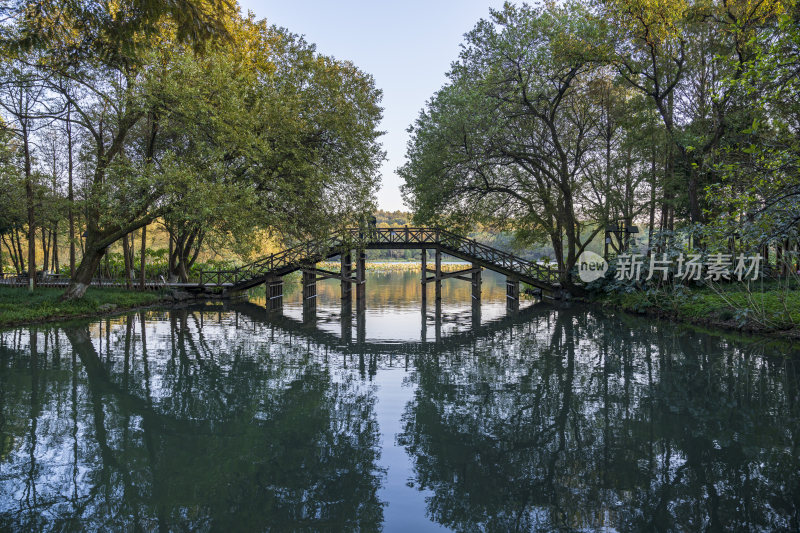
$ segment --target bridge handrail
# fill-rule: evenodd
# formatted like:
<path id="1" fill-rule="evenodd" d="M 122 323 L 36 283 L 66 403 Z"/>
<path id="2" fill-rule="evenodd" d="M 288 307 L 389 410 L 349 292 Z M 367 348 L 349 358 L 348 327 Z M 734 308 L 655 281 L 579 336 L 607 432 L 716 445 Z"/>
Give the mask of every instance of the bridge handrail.
<path id="1" fill-rule="evenodd" d="M 557 269 L 524 259 L 509 253 L 440 228 L 414 227 L 393 228 L 355 227 L 338 231 L 325 238 L 310 240 L 236 268 L 204 272 L 200 272 L 200 284 L 209 283 L 236 285 L 241 282 L 260 277 L 284 268 L 318 261 L 347 246 L 357 248 L 371 244 L 414 244 L 440 246 L 450 250 L 480 259 L 504 269 L 524 276 L 550 283 L 559 280 L 559 273 Z"/>

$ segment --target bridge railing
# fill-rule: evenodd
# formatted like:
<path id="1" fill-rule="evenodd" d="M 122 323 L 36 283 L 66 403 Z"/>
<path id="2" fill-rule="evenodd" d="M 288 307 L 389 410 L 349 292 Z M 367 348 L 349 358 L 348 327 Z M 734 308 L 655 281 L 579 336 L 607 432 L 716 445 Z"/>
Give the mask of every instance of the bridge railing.
<path id="1" fill-rule="evenodd" d="M 439 245 L 485 261 L 516 273 L 545 282 L 554 283 L 559 280 L 559 270 L 538 263 L 523 259 L 511 254 L 450 232 L 446 230 L 440 230 Z"/>
<path id="2" fill-rule="evenodd" d="M 344 243 L 342 232 L 338 232 L 326 238 L 308 241 L 234 269 L 217 271 L 201 272 L 200 277 L 200 284 L 235 285 L 244 281 L 262 277 L 279 270 L 300 264 L 316 262 L 330 255 L 331 251 L 341 248 Z"/>
<path id="3" fill-rule="evenodd" d="M 364 247 L 377 244 L 398 244 L 440 247 L 493 264 L 505 270 L 548 283 L 553 283 L 559 280 L 559 271 L 551 267 L 523 259 L 503 251 L 439 228 L 406 227 L 396 228 L 357 227 L 343 230 L 321 239 L 311 240 L 234 269 L 205 272 L 200 272 L 200 284 L 210 284 L 234 286 L 245 281 L 261 278 L 280 270 L 320 261 L 333 254 L 348 249 Z"/>

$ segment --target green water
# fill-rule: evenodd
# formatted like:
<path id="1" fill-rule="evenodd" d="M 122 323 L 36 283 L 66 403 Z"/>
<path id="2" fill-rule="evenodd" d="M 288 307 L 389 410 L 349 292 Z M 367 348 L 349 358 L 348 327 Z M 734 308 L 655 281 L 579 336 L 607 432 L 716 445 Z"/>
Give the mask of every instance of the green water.
<path id="1" fill-rule="evenodd" d="M 320 283 L 316 313 L 303 312 L 298 291 L 287 288 L 282 313 L 269 314 L 258 295 L 249 303 L 142 312 L 105 320 L 0 330 L 0 530 L 199 531 L 375 530 L 424 532 L 430 530 L 795 531 L 800 527 L 800 420 L 799 353 L 781 351 L 760 341 L 738 341 L 663 322 L 587 308 L 524 303 L 520 312 L 506 312 L 503 278 L 485 274 L 482 306 L 472 306 L 468 283 L 448 279 L 438 313 L 430 292 L 426 314 L 421 311 L 418 273 L 368 274 L 366 311 L 341 309 L 336 282 Z"/>

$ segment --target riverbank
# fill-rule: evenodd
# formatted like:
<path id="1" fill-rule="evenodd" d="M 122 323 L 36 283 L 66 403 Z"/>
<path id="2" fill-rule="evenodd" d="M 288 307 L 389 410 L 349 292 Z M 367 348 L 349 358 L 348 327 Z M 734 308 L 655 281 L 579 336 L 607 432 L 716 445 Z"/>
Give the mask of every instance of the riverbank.
<path id="1" fill-rule="evenodd" d="M 142 292 L 109 288 L 89 288 L 83 299 L 65 302 L 59 300 L 64 290 L 57 288 L 38 288 L 30 295 L 27 288 L 0 287 L 0 327 L 3 327 L 68 319 L 100 316 L 106 314 L 144 307 L 172 300 L 160 292 Z"/>
<path id="2" fill-rule="evenodd" d="M 630 312 L 698 325 L 792 339 L 800 340 L 800 290 L 795 289 L 769 288 L 756 292 L 749 292 L 743 289 L 721 291 L 704 287 L 678 290 L 645 290 L 628 293 L 596 293 L 586 298 L 589 302 Z"/>

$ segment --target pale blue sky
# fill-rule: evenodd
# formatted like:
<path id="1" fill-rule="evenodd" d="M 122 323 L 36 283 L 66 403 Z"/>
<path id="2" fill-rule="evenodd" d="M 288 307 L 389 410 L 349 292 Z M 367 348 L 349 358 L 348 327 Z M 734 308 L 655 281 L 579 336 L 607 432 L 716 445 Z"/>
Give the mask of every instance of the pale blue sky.
<path id="1" fill-rule="evenodd" d="M 405 209 L 399 191 L 401 181 L 394 171 L 403 164 L 407 137 L 406 128 L 414 121 L 427 99 L 444 84 L 451 62 L 457 59 L 464 34 L 472 28 L 480 18 L 488 17 L 490 7 L 502 8 L 503 0 L 413 0 L 401 2 L 354 0 L 329 1 L 319 0 L 239 0 L 243 11 L 251 10 L 259 18 L 266 18 L 270 23 L 285 27 L 294 33 L 304 35 L 308 41 L 316 44 L 319 52 L 341 59 L 348 59 L 361 69 L 373 75 L 377 86 L 383 90 L 384 117 L 381 128 L 387 133 L 380 139 L 388 155 L 382 169 L 382 186 L 378 194 L 379 207 L 383 209 Z"/>

